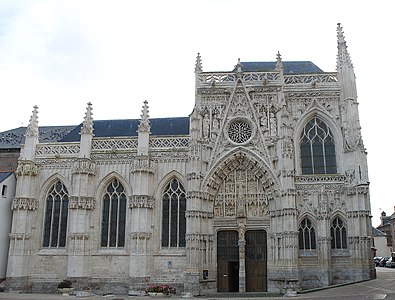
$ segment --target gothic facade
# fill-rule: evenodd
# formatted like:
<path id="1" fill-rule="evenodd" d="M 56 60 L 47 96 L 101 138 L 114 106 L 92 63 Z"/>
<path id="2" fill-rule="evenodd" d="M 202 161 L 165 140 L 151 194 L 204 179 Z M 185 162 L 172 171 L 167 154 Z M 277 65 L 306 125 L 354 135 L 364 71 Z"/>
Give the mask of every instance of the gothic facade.
<path id="1" fill-rule="evenodd" d="M 194 295 L 221 292 L 279 292 L 294 291 L 371 279 L 373 269 L 371 258 L 371 231 L 369 185 L 366 153 L 361 136 L 354 71 L 340 25 L 337 26 L 338 52 L 336 72 L 324 72 L 311 62 L 284 62 L 278 52 L 276 62 L 239 62 L 230 72 L 204 72 L 199 54 L 195 66 L 195 105 L 189 118 L 149 119 L 148 103 L 144 102 L 140 120 L 94 121 L 90 102 L 83 123 L 58 142 L 44 143 L 38 141 L 38 114 L 35 106 L 18 163 L 16 195 L 12 203 L 13 215 L 6 284 L 7 288 L 41 291 L 54 289 L 58 281 L 69 277 L 78 288 L 120 293 L 143 290 L 150 283 L 171 283 L 180 292 L 188 292 Z"/>

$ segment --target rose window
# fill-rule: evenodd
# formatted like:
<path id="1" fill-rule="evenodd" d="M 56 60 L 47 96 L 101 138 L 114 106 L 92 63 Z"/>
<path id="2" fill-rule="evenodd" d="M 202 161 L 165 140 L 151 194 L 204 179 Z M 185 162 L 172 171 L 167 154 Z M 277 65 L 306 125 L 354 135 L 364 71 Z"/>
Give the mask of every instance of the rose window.
<path id="1" fill-rule="evenodd" d="M 239 144 L 247 142 L 251 137 L 252 135 L 252 129 L 250 124 L 242 120 L 236 120 L 229 125 L 228 131 L 228 135 L 231 141 L 232 141 Z"/>

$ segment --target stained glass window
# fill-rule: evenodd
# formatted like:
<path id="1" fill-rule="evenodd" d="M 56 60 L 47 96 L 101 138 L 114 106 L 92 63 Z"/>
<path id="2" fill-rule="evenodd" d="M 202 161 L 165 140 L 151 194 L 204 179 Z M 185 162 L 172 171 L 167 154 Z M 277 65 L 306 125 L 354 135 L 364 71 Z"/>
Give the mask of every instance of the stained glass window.
<path id="1" fill-rule="evenodd" d="M 307 218 L 304 218 L 300 224 L 299 231 L 299 249 L 304 250 L 309 250 L 316 249 L 316 241 L 315 230 L 310 219 L 306 217 Z"/>
<path id="2" fill-rule="evenodd" d="M 67 189 L 61 181 L 57 180 L 49 189 L 46 197 L 46 201 L 44 223 L 43 247 L 56 248 L 60 248 L 65 247 L 66 243 L 67 226 L 68 214 L 68 205 L 69 197 Z"/>
<path id="3" fill-rule="evenodd" d="M 101 247 L 113 248 L 124 247 L 125 241 L 126 210 L 126 200 L 127 198 L 123 186 L 117 179 L 113 179 L 107 187 L 103 197 L 102 221 L 101 242 Z"/>
<path id="4" fill-rule="evenodd" d="M 347 249 L 347 238 L 346 227 L 342 219 L 338 217 L 336 217 L 333 221 L 331 225 L 331 248 L 334 249 Z"/>
<path id="5" fill-rule="evenodd" d="M 307 123 L 302 132 L 300 142 L 301 164 L 302 170 L 302 174 L 334 174 L 337 172 L 336 163 L 335 145 L 333 136 L 328 126 L 323 121 L 316 117 L 315 117 Z"/>
<path id="6" fill-rule="evenodd" d="M 186 195 L 185 190 L 181 183 L 175 178 L 166 186 L 162 198 L 162 247 L 185 247 L 186 243 L 185 239 L 186 229 L 186 219 L 185 215 L 186 207 Z"/>

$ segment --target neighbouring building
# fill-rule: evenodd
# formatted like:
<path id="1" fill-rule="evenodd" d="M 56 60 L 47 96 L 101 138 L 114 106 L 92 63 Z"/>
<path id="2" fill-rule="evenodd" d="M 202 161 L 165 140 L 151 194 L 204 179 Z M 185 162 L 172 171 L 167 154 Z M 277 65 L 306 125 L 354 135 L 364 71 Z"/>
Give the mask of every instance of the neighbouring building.
<path id="1" fill-rule="evenodd" d="M 163 118 L 149 118 L 148 103 L 144 102 L 140 119 L 118 120 L 93 120 L 91 102 L 87 107 L 83 123 L 55 142 L 39 142 L 38 111 L 35 107 L 26 132 L 18 163 L 16 192 L 12 204 L 13 214 L 6 284 L 7 290 L 53 291 L 60 280 L 69 277 L 77 288 L 89 288 L 95 292 L 125 293 L 142 290 L 152 283 L 170 283 L 180 292 L 188 292 L 194 295 L 221 292 L 278 292 L 295 291 L 369 279 L 373 277 L 372 242 L 367 155 L 362 141 L 354 71 L 340 24 L 337 29 L 338 45 L 337 72 L 325 72 L 310 61 L 283 61 L 279 53 L 275 62 L 240 62 L 230 71 L 204 73 L 199 53 L 195 65 L 195 104 L 189 117 Z"/>
<path id="2" fill-rule="evenodd" d="M 374 249 L 374 256 L 388 257 L 392 256 L 391 255 L 392 248 L 388 245 L 387 237 L 387 234 L 373 227 L 372 228 L 373 245 Z"/>
<path id="3" fill-rule="evenodd" d="M 11 230 L 11 223 L 12 213 L 11 206 L 12 200 L 15 194 L 16 176 L 11 172 L 0 172 L 0 237 L 0 283 L 6 278 L 7 262 L 9 247 L 9 234 Z"/>
<path id="4" fill-rule="evenodd" d="M 395 212 L 388 216 L 387 215 L 385 211 L 383 211 L 380 218 L 381 220 L 381 224 L 376 228 L 386 234 L 387 242 L 387 247 L 389 247 L 390 251 L 391 252 L 395 252 L 393 245 L 394 245 L 395 237 Z M 394 209 L 395 211 L 395 206 Z M 389 256 L 391 255 L 386 255 Z"/>

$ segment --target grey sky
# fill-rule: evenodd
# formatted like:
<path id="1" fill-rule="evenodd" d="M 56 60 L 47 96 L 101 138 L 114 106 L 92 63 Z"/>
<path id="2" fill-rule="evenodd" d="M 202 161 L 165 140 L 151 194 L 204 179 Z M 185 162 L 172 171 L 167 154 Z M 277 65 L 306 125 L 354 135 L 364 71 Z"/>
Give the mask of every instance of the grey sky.
<path id="1" fill-rule="evenodd" d="M 189 116 L 194 104 L 194 66 L 197 53 L 201 53 L 204 71 L 230 71 L 239 57 L 243 61 L 274 61 L 279 50 L 284 60 L 310 60 L 325 71 L 336 71 L 336 23 L 342 24 L 357 78 L 358 96 L 363 139 L 368 153 L 373 225 L 378 226 L 380 209 L 392 214 L 395 204 L 390 187 L 395 161 L 391 156 L 394 141 L 384 133 L 391 132 L 394 107 L 394 100 L 389 92 L 393 82 L 391 74 L 395 64 L 390 57 L 395 51 L 392 39 L 393 15 L 392 1 L 345 1 L 337 0 L 329 2 L 307 1 L 265 1 L 257 0 L 227 1 L 223 0 L 175 1 L 100 1 L 89 0 L 25 1 L 1 0 L 0 5 L 0 73 L 2 108 L 0 132 L 28 124 L 33 105 L 39 105 L 39 125 L 66 125 L 79 124 L 83 118 L 87 101 L 92 101 L 94 119 L 115 119 L 138 118 L 144 100 L 148 101 L 151 117 Z"/>

